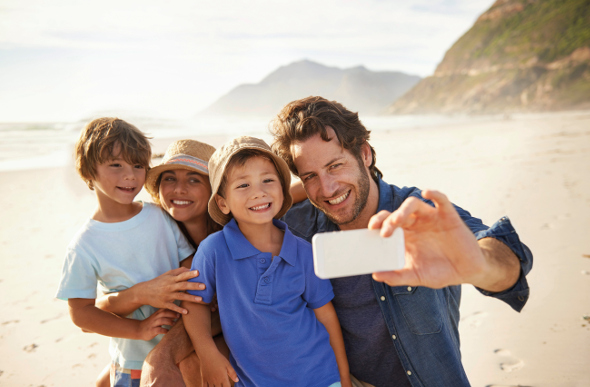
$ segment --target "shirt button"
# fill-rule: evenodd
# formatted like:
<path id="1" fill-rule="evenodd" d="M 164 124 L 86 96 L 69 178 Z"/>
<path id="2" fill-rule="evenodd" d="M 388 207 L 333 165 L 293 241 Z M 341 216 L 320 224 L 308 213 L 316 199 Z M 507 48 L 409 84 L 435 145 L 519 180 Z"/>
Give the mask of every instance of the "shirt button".
<path id="1" fill-rule="evenodd" d="M 407 290 L 410 291 L 412 290 L 412 287 L 407 287 Z"/>
<path id="2" fill-rule="evenodd" d="M 385 296 L 382 296 L 380 297 L 381 301 L 385 301 Z"/>
<path id="3" fill-rule="evenodd" d="M 410 376 L 412 375 L 412 372 L 411 371 L 407 371 L 407 375 Z"/>
<path id="4" fill-rule="evenodd" d="M 264 277 L 264 279 L 263 279 L 265 283 L 269 283 L 270 281 L 268 277 Z"/>
<path id="5" fill-rule="evenodd" d="M 392 335 L 392 337 L 395 341 L 396 339 L 396 335 Z"/>
<path id="6" fill-rule="evenodd" d="M 260 263 L 264 263 L 267 261 L 263 258 L 259 260 Z"/>

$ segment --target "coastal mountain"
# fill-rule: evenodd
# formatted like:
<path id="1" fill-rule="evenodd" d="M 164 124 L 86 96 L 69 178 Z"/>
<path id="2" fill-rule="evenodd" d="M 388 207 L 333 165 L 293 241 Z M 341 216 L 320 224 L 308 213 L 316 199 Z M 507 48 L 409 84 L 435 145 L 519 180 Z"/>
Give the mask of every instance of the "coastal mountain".
<path id="1" fill-rule="evenodd" d="M 275 115 L 287 103 L 294 100 L 312 95 L 320 95 L 326 98 L 339 101 L 350 110 L 361 111 L 364 115 L 384 113 L 389 105 L 420 81 L 420 77 L 392 71 L 371 71 L 361 66 L 345 69 L 327 66 L 307 60 L 302 60 L 279 68 L 270 74 L 257 84 L 247 84 L 239 85 L 207 108 L 200 114 L 209 115 L 233 115 L 268 116 Z"/>
<path id="2" fill-rule="evenodd" d="M 433 75 L 425 78 L 406 94 L 391 105 L 388 111 L 397 114 L 420 113 L 492 113 L 518 111 L 540 111 L 590 108 L 590 0 L 498 0 L 484 13 L 480 16 L 470 30 L 461 37 L 447 52 Z"/>

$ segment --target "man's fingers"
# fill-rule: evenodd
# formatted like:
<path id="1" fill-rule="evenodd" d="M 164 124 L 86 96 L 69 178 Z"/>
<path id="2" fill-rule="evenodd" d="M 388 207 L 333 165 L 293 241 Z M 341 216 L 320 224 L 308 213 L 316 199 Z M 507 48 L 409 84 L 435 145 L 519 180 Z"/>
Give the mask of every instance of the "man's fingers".
<path id="1" fill-rule="evenodd" d="M 372 277 L 376 281 L 380 282 L 384 282 L 390 286 L 418 286 L 418 280 L 415 275 L 410 269 L 405 268 L 399 270 L 380 272 L 373 273 Z"/>
<path id="2" fill-rule="evenodd" d="M 432 201 L 438 209 L 446 211 L 449 210 L 455 210 L 452 204 L 446 195 L 438 191 L 434 190 L 423 190 L 421 194 L 424 198 Z"/>
<path id="3" fill-rule="evenodd" d="M 391 212 L 384 210 L 382 210 L 376 214 L 371 217 L 368 224 L 368 229 L 380 229 L 382 226 L 383 222 L 391 213 Z"/>

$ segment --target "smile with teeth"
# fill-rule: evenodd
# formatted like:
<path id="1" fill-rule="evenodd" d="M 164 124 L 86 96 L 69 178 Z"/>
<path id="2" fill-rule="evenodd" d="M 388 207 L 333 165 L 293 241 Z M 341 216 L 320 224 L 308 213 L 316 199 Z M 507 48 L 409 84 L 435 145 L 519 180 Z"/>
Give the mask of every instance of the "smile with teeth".
<path id="1" fill-rule="evenodd" d="M 350 192 L 351 191 L 347 191 L 347 192 L 340 196 L 336 198 L 329 200 L 328 201 L 329 204 L 334 205 L 340 204 L 342 202 L 349 196 Z"/>
<path id="2" fill-rule="evenodd" d="M 267 204 L 251 207 L 250 206 L 250 210 L 257 211 L 269 208 L 271 205 L 271 203 L 267 203 Z"/>
<path id="3" fill-rule="evenodd" d="M 176 205 L 187 205 L 193 202 L 190 201 L 182 200 L 171 200 L 172 203 Z"/>
<path id="4" fill-rule="evenodd" d="M 134 191 L 135 187 L 117 187 L 120 189 L 126 191 Z"/>

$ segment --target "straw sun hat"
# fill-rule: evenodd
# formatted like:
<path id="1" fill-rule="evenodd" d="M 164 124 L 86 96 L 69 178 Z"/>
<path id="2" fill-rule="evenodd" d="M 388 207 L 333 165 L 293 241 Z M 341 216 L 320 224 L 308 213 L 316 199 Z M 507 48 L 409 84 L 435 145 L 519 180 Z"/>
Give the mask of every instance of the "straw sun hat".
<path id="1" fill-rule="evenodd" d="M 281 208 L 274 218 L 279 218 L 283 216 L 291 206 L 292 202 L 292 198 L 289 191 L 291 178 L 290 171 L 285 161 L 273 152 L 269 146 L 262 140 L 257 138 L 246 136 L 241 136 L 230 140 L 217 150 L 211 157 L 209 161 L 210 180 L 212 188 L 214 194 L 218 192 L 221 181 L 226 171 L 227 166 L 232 157 L 240 151 L 246 149 L 252 149 L 261 151 L 267 155 L 273 162 L 278 172 L 282 184 L 284 200 Z M 218 206 L 214 195 L 209 199 L 208 208 L 211 219 L 223 226 L 231 220 L 231 215 L 224 214 Z"/>
<path id="2" fill-rule="evenodd" d="M 161 163 L 149 170 L 146 177 L 145 188 L 155 199 L 159 198 L 158 185 L 158 180 L 160 176 L 164 171 L 180 169 L 191 170 L 207 176 L 209 175 L 209 168 L 208 163 L 211 156 L 215 151 L 215 148 L 207 144 L 194 140 L 185 139 L 176 141 L 169 145 L 163 158 Z"/>

